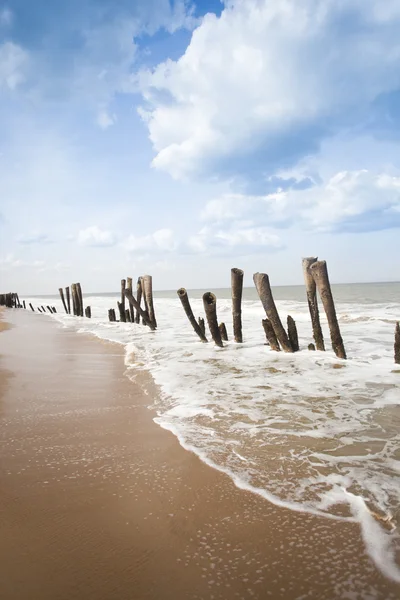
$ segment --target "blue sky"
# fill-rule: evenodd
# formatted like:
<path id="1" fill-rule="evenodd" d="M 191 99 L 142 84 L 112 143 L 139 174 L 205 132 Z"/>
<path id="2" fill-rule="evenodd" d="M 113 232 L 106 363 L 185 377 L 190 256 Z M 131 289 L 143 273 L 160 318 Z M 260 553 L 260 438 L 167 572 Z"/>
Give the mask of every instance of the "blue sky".
<path id="1" fill-rule="evenodd" d="M 192 2 L 180 0 L 71 0 L 67 2 L 0 0 L 0 288 L 25 293 L 50 293 L 78 279 L 88 292 L 115 290 L 121 277 L 150 272 L 156 289 L 229 286 L 231 266 L 244 267 L 249 286 L 253 271 L 267 272 L 276 286 L 302 282 L 301 256 L 316 255 L 327 260 L 333 282 L 400 280 L 400 173 L 400 0 L 239 0 Z"/>

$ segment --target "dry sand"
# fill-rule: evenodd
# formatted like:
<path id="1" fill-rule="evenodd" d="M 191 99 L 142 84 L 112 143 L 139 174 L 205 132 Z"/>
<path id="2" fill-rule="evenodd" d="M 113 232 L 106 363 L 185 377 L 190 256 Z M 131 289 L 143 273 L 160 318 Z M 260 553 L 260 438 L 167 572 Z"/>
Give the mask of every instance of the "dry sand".
<path id="1" fill-rule="evenodd" d="M 399 599 L 400 586 L 388 581 L 377 571 L 364 550 L 358 526 L 292 512 L 279 508 L 252 494 L 237 489 L 228 477 L 204 465 L 195 455 L 182 449 L 173 435 L 152 423 L 153 413 L 146 407 L 152 400 L 142 392 L 142 386 L 124 376 L 123 347 L 61 329 L 47 316 L 9 309 L 1 314 L 14 326 L 0 334 L 1 376 L 0 421 L 1 459 L 0 482 L 0 600 L 36 600 L 230 599 L 242 598 L 303 599 Z M 146 387 L 157 393 L 148 376 Z"/>

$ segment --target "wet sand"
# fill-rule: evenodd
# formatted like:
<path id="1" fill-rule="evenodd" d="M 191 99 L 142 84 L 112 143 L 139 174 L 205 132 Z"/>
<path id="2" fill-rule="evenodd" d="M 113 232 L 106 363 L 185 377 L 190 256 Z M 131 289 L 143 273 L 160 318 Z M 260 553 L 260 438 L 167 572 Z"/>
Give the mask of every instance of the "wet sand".
<path id="1" fill-rule="evenodd" d="M 123 347 L 59 328 L 48 316 L 8 309 L 0 314 L 13 326 L 0 332 L 0 431 L 1 453 L 0 488 L 0 599 L 5 600 L 64 600 L 203 599 L 270 598 L 277 599 L 398 599 L 400 587 L 380 574 L 364 551 L 358 526 L 297 513 L 273 505 L 252 494 L 237 489 L 228 477 L 204 465 L 195 455 L 182 449 L 174 436 L 153 423 L 154 413 L 147 408 L 157 391 L 149 376 L 140 373 L 140 385 L 124 376 Z M 150 395 L 143 393 L 143 382 Z"/>

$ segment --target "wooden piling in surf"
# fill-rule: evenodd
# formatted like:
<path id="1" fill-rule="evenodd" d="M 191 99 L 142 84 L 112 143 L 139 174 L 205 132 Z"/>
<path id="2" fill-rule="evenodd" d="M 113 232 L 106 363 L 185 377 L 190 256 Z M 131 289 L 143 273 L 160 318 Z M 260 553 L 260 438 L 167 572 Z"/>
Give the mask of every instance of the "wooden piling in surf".
<path id="1" fill-rule="evenodd" d="M 142 278 L 138 276 L 137 283 L 137 303 L 140 308 L 143 291 L 142 286 Z M 138 325 L 140 322 L 140 313 L 136 312 L 135 319 L 135 321 Z"/>
<path id="2" fill-rule="evenodd" d="M 26 309 L 26 304 L 24 299 L 23 302 L 23 308 Z"/>
<path id="3" fill-rule="evenodd" d="M 41 314 L 42 312 L 42 311 L 40 307 L 37 307 L 37 309 Z"/>
<path id="4" fill-rule="evenodd" d="M 271 350 L 276 351 L 280 351 L 280 346 L 273 328 L 271 321 L 267 318 L 262 320 L 262 325 L 264 329 L 266 337 L 267 340 L 270 346 Z"/>
<path id="5" fill-rule="evenodd" d="M 108 312 L 109 321 L 112 322 L 116 321 L 115 320 L 113 312 L 113 309 L 109 309 Z"/>
<path id="6" fill-rule="evenodd" d="M 30 302 L 29 305 L 32 311 L 35 312 L 35 310 L 32 304 Z"/>
<path id="7" fill-rule="evenodd" d="M 338 322 L 332 293 L 327 268 L 326 261 L 316 261 L 309 267 L 315 282 L 324 307 L 327 318 L 331 336 L 332 347 L 335 353 L 339 358 L 346 359 L 346 354 Z"/>
<path id="8" fill-rule="evenodd" d="M 132 322 L 131 319 L 130 309 L 128 308 L 126 308 L 125 311 L 126 318 L 126 322 Z"/>
<path id="9" fill-rule="evenodd" d="M 142 319 L 144 324 L 149 326 L 151 330 L 155 330 L 155 325 L 150 319 L 148 313 L 141 308 L 136 300 L 129 290 L 126 290 L 125 293 L 127 299 L 129 303 L 133 305 L 134 309 L 138 312 L 135 313 L 139 315 Z"/>
<path id="10" fill-rule="evenodd" d="M 126 322 L 125 305 L 125 297 L 126 281 L 127 280 L 123 279 L 121 281 L 121 302 L 122 308 L 124 315 L 124 322 Z"/>
<path id="11" fill-rule="evenodd" d="M 126 322 L 126 315 L 124 307 L 122 303 L 121 302 L 117 302 L 120 318 L 120 322 Z"/>
<path id="12" fill-rule="evenodd" d="M 177 294 L 180 300 L 184 310 L 194 330 L 203 343 L 208 341 L 205 335 L 205 329 L 204 332 L 201 326 L 196 320 L 193 313 L 187 293 L 186 288 L 181 288 L 177 290 Z M 204 325 L 204 319 L 203 322 Z"/>
<path id="13" fill-rule="evenodd" d="M 216 308 L 216 296 L 210 292 L 206 292 L 203 296 L 203 303 L 206 316 L 211 335 L 216 345 L 220 347 L 223 347 L 220 330 L 218 324 Z"/>
<path id="14" fill-rule="evenodd" d="M 394 353 L 394 358 L 395 364 L 400 364 L 400 326 L 399 322 L 397 322 L 395 328 L 395 332 Z"/>
<path id="15" fill-rule="evenodd" d="M 263 273 L 254 273 L 253 279 L 259 296 L 267 315 L 267 316 L 271 323 L 277 338 L 282 348 L 286 352 L 293 352 L 288 336 L 282 324 L 273 298 L 268 275 Z"/>
<path id="16" fill-rule="evenodd" d="M 85 308 L 85 317 L 87 318 L 91 318 L 91 308 L 92 307 L 88 306 L 86 307 Z"/>
<path id="17" fill-rule="evenodd" d="M 129 321 L 133 323 L 135 322 L 135 315 L 133 306 L 128 303 L 129 305 L 130 318 Z M 133 286 L 132 279 L 131 277 L 127 277 L 127 288 L 133 295 Z"/>
<path id="18" fill-rule="evenodd" d="M 68 314 L 71 314 L 70 294 L 70 289 L 67 285 L 66 290 L 66 297 L 68 310 Z"/>
<path id="19" fill-rule="evenodd" d="M 63 288 L 59 288 L 59 292 L 61 300 L 65 310 L 66 314 L 68 314 L 68 310 L 66 305 L 64 297 Z"/>
<path id="20" fill-rule="evenodd" d="M 315 351 L 316 349 L 315 345 L 312 343 L 311 342 L 308 346 L 308 350 L 311 351 Z"/>
<path id="21" fill-rule="evenodd" d="M 57 313 L 57 311 L 55 307 L 54 306 L 52 307 L 53 313 Z"/>
<path id="22" fill-rule="evenodd" d="M 73 310 L 73 314 L 74 316 L 78 316 L 78 304 L 77 293 L 76 284 L 72 283 L 74 284 L 71 284 L 71 291 Z"/>
<path id="23" fill-rule="evenodd" d="M 311 265 L 318 261 L 317 257 L 307 257 L 302 259 L 303 274 L 305 282 L 307 299 L 312 325 L 314 341 L 318 350 L 325 351 L 325 348 L 322 330 L 320 322 L 318 304 L 316 290 L 316 283 L 310 270 Z"/>
<path id="24" fill-rule="evenodd" d="M 53 314 L 52 308 L 48 305 L 47 306 L 48 312 L 51 314 Z"/>
<path id="25" fill-rule="evenodd" d="M 293 318 L 292 318 L 289 314 L 287 318 L 288 336 L 289 340 L 293 350 L 293 352 L 295 352 L 299 351 L 298 333 L 297 330 L 296 324 Z"/>
<path id="26" fill-rule="evenodd" d="M 198 320 L 198 324 L 202 333 L 204 333 L 203 334 L 205 338 L 205 322 L 203 318 L 199 317 Z"/>
<path id="27" fill-rule="evenodd" d="M 241 315 L 242 311 L 241 308 L 243 285 L 243 278 L 244 274 L 243 270 L 236 268 L 231 268 L 231 279 L 232 301 L 233 329 L 235 342 L 239 343 L 243 343 L 242 332 L 242 320 Z"/>
<path id="28" fill-rule="evenodd" d="M 79 305 L 79 311 L 78 316 L 84 317 L 84 313 L 83 298 L 82 291 L 80 283 L 77 283 L 76 286 L 77 293 Z"/>
<path id="29" fill-rule="evenodd" d="M 41 304 L 42 312 L 45 313 L 46 311 L 46 310 L 44 306 L 42 305 Z"/>
<path id="30" fill-rule="evenodd" d="M 142 277 L 143 293 L 146 309 L 148 313 L 150 321 L 151 321 L 155 328 L 157 328 L 157 324 L 155 314 L 153 300 L 152 277 L 151 275 L 145 275 Z"/>
<path id="31" fill-rule="evenodd" d="M 221 322 L 219 325 L 219 328 L 221 336 L 222 341 L 228 341 L 228 335 L 225 323 Z"/>

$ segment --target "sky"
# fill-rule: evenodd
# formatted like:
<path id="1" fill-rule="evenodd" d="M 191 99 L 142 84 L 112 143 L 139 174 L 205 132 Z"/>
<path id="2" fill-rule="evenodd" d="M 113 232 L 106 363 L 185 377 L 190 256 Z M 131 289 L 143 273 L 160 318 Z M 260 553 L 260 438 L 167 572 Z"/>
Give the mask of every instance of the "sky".
<path id="1" fill-rule="evenodd" d="M 74 0 L 54 2 L 47 0 L 0 0 L 0 292 L 15 291 L 21 294 L 48 294 L 79 280 L 85 292 L 117 291 L 122 277 L 152 273 L 155 289 L 228 287 L 231 266 L 245 269 L 245 285 L 251 285 L 253 272 L 268 272 L 273 285 L 302 284 L 301 257 L 314 256 L 327 260 L 331 282 L 400 281 L 400 0 Z"/>

